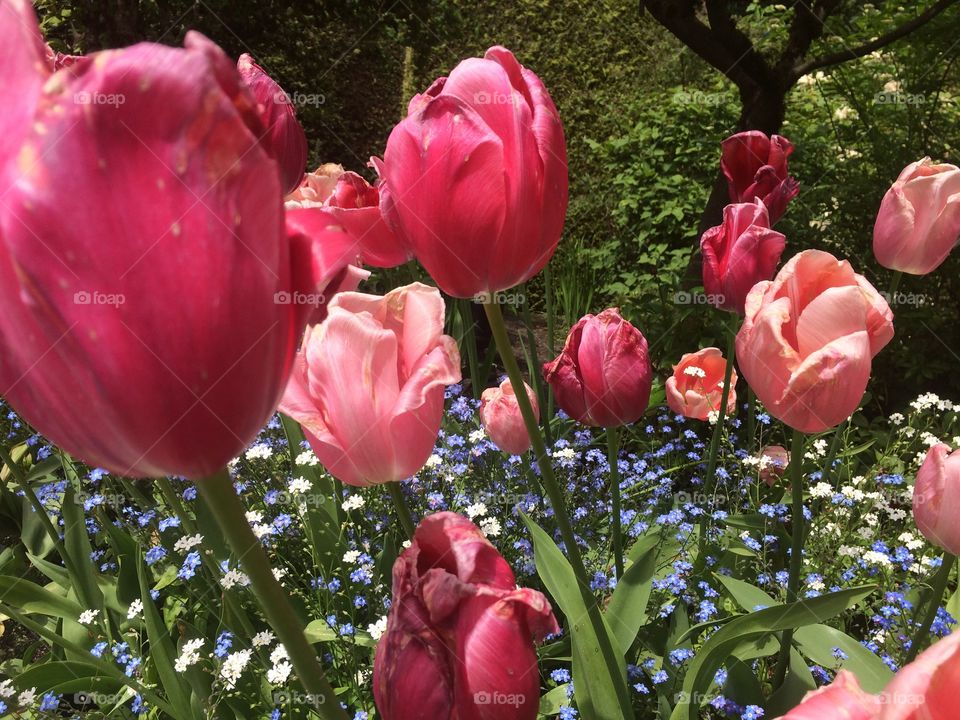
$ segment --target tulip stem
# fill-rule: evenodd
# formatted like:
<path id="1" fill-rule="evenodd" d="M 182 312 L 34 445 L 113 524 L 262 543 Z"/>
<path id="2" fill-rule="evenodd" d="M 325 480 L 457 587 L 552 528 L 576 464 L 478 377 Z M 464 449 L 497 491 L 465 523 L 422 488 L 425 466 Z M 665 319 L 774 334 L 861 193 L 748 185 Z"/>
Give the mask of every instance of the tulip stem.
<path id="1" fill-rule="evenodd" d="M 335 693 L 326 678 L 313 648 L 304 634 L 302 623 L 288 595 L 274 575 L 267 555 L 260 541 L 254 534 L 245 516 L 245 508 L 237 496 L 227 469 L 195 483 L 215 518 L 217 523 L 250 580 L 252 589 L 269 623 L 286 649 L 299 681 L 310 696 L 311 704 L 318 716 L 327 720 L 346 720 L 347 716 L 341 708 Z"/>
<path id="2" fill-rule="evenodd" d="M 922 622 L 913 636 L 911 643 L 904 665 L 913 661 L 918 655 L 921 643 L 928 635 L 936 616 L 952 570 L 957 557 L 945 551 L 942 556 L 941 566 L 934 578 L 928 607 Z"/>
<path id="3" fill-rule="evenodd" d="M 704 480 L 705 500 L 709 500 L 716 486 L 716 467 L 720 443 L 725 423 L 731 381 L 734 363 L 736 332 L 735 326 L 731 326 L 728 331 L 728 339 L 725 371 L 720 406 L 717 411 L 718 415 L 710 446 L 706 472 Z M 697 565 L 702 568 L 705 564 L 709 525 L 710 512 L 706 510 L 702 513 L 699 525 L 699 535 Z"/>
<path id="4" fill-rule="evenodd" d="M 63 543 L 58 532 L 54 526 L 47 511 L 29 484 L 20 466 L 14 460 L 6 448 L 0 446 L 0 462 L 7 466 L 14 478 L 40 519 L 45 531 L 50 538 L 58 552 L 65 562 L 69 562 Z"/>
<path id="5" fill-rule="evenodd" d="M 805 436 L 800 430 L 794 430 L 791 447 L 790 464 L 790 473 L 792 504 L 792 539 L 788 581 L 786 596 L 787 604 L 797 600 L 802 562 L 805 528 L 803 509 L 803 475 L 802 471 Z M 782 632 L 780 651 L 773 681 L 773 690 L 778 689 L 783 683 L 789 663 L 793 634 L 792 628 Z"/>
<path id="6" fill-rule="evenodd" d="M 555 323 L 553 290 L 552 273 L 550 263 L 545 266 L 543 273 L 543 279 L 545 287 L 546 322 L 547 344 L 547 349 L 551 359 L 556 355 L 555 348 Z M 544 423 L 548 428 L 554 413 L 554 403 L 553 394 L 547 389 L 544 390 L 547 397 L 546 410 L 544 417 Z"/>
<path id="7" fill-rule="evenodd" d="M 623 718 L 633 718 L 632 703 L 621 673 L 623 659 L 613 646 L 595 597 L 591 591 L 585 567 L 565 504 L 563 492 L 555 477 L 541 431 L 528 396 L 524 391 L 515 394 L 539 466 L 541 483 L 551 503 L 567 556 L 578 582 L 579 590 L 599 645 L 599 650 L 618 695 L 617 699 Z M 484 306 L 497 348 L 511 384 L 515 388 L 523 388 L 523 379 L 511 346 L 500 306 L 494 302 L 486 302 Z"/>
<path id="8" fill-rule="evenodd" d="M 903 276 L 903 271 L 895 271 L 891 279 L 887 299 L 889 304 L 894 304 L 895 302 L 894 296 L 898 289 Z"/>
<path id="9" fill-rule="evenodd" d="M 399 518 L 401 526 L 408 538 L 412 540 L 415 532 L 416 526 L 409 509 L 403 496 L 399 482 L 387 482 L 386 485 Z"/>
<path id="10" fill-rule="evenodd" d="M 753 446 L 754 437 L 756 430 L 756 408 L 755 395 L 751 387 L 747 386 L 746 397 L 746 413 L 747 411 L 746 426 L 745 445 L 748 450 Z"/>
<path id="11" fill-rule="evenodd" d="M 616 577 L 618 582 L 622 579 L 624 571 L 621 519 L 621 501 L 620 478 L 618 463 L 619 449 L 619 433 L 617 427 L 608 427 L 606 431 L 608 456 L 608 463 L 610 467 L 610 480 L 612 504 L 611 531 Z"/>

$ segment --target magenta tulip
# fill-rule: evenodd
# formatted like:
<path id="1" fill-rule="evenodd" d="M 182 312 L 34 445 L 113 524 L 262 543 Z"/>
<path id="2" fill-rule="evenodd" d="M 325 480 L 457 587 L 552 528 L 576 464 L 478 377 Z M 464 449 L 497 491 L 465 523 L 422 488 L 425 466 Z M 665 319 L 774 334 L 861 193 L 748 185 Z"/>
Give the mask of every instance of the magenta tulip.
<path id="1" fill-rule="evenodd" d="M 261 122 L 232 62 L 204 36 L 188 33 L 184 50 L 149 44 L 95 54 L 87 62 L 50 74 L 31 4 L 18 0 L 0 2 L 0 53 L 6 79 L 0 87 L 0 191 L 0 393 L 39 432 L 79 459 L 122 475 L 204 477 L 220 469 L 250 443 L 275 410 L 292 363 L 305 314 L 291 303 L 276 302 L 283 294 L 323 292 L 313 272 L 292 273 L 291 254 L 302 260 L 316 247 L 291 225 L 294 249 L 287 238 L 277 166 L 260 145 Z M 324 261 L 331 278 L 344 268 Z"/>
<path id="2" fill-rule="evenodd" d="M 723 223 L 706 231 L 702 236 L 700 245 L 703 258 L 703 279 L 705 291 L 712 304 L 719 308 L 743 314 L 746 296 L 756 283 L 772 278 L 785 246 L 785 236 L 769 228 L 768 210 L 759 199 L 752 202 L 727 205 L 723 213 Z"/>
<path id="3" fill-rule="evenodd" d="M 960 555 L 960 525 L 956 520 L 960 514 L 960 451 L 950 452 L 948 446 L 941 443 L 930 448 L 917 474 L 913 498 L 913 515 L 918 528 L 929 541 L 955 555 Z"/>
<path id="4" fill-rule="evenodd" d="M 426 92 L 411 99 L 408 116 L 391 131 L 382 166 L 385 193 L 382 205 L 386 218 L 442 290 L 459 298 L 483 296 L 510 288 L 536 275 L 553 255 L 563 226 L 568 196 L 566 149 L 560 117 L 540 78 L 519 64 L 511 52 L 499 46 L 488 49 L 484 57 L 462 61 L 447 77 L 438 79 Z"/>
<path id="5" fill-rule="evenodd" d="M 597 315 L 587 314 L 571 328 L 562 351 L 555 360 L 543 366 L 544 377 L 552 388 L 559 406 L 573 419 L 590 426 L 613 427 L 635 422 L 642 416 L 648 405 L 653 376 L 646 340 L 640 331 L 621 316 L 616 308 L 609 308 Z"/>
<path id="6" fill-rule="evenodd" d="M 710 413 L 719 411 L 721 404 L 727 362 L 718 348 L 708 347 L 693 353 L 684 354 L 674 369 L 673 375 L 665 383 L 667 404 L 674 413 L 698 420 L 707 420 Z M 736 394 L 735 389 L 737 378 L 735 369 L 731 373 L 731 379 L 726 412 L 729 417 L 736 411 Z"/>
<path id="7" fill-rule="evenodd" d="M 762 132 L 753 130 L 735 134 L 722 142 L 721 168 L 727 179 L 730 199 L 733 203 L 753 202 L 757 198 L 768 208 L 770 225 L 775 224 L 784 213 L 788 204 L 799 192 L 799 183 L 788 173 L 788 158 L 795 148 L 785 137 L 777 135 L 768 136 Z"/>
<path id="8" fill-rule="evenodd" d="M 759 479 L 769 486 L 773 486 L 783 476 L 790 461 L 790 453 L 785 447 L 778 445 L 764 446 L 759 453 Z"/>
<path id="9" fill-rule="evenodd" d="M 504 380 L 498 387 L 485 389 L 482 394 L 479 413 L 483 427 L 493 443 L 503 452 L 513 455 L 519 455 L 527 451 L 531 445 L 531 440 L 525 425 L 513 387 L 509 380 Z M 536 394 L 525 382 L 524 387 L 536 416 L 539 420 L 539 406 Z"/>
<path id="10" fill-rule="evenodd" d="M 874 720 L 878 718 L 881 706 L 877 697 L 869 694 L 862 690 L 854 674 L 846 670 L 841 670 L 832 683 L 816 690 L 808 692 L 801 703 L 780 719 L 785 720 Z"/>
<path id="11" fill-rule="evenodd" d="M 809 250 L 792 257 L 773 280 L 758 283 L 747 296 L 745 319 L 736 339 L 736 354 L 743 375 L 770 413 L 791 427 L 804 432 L 819 432 L 839 424 L 858 408 L 870 376 L 872 359 L 893 336 L 892 312 L 886 302 L 866 279 L 855 273 L 848 261 L 839 261 L 827 252 Z"/>
<path id="12" fill-rule="evenodd" d="M 922 653 L 911 663 L 901 669 L 880 695 L 882 708 L 878 720 L 955 720 L 957 692 L 960 687 L 960 633 L 954 632 L 945 638 L 938 641 Z"/>
<path id="13" fill-rule="evenodd" d="M 338 293 L 327 306 L 328 315 L 320 325 L 308 327 L 279 409 L 300 422 L 319 461 L 335 477 L 350 485 L 365 486 L 410 478 L 423 466 L 432 452 L 441 424 L 445 387 L 460 380 L 460 358 L 454 339 L 443 334 L 444 303 L 437 289 L 416 283 L 393 290 L 384 297 L 351 292 Z"/>
<path id="14" fill-rule="evenodd" d="M 249 54 L 243 54 L 237 64 L 238 71 L 257 102 L 257 109 L 263 124 L 261 142 L 268 152 L 279 164 L 283 191 L 288 194 L 297 188 L 304 174 L 308 150 L 307 140 L 303 129 L 296 117 L 292 102 L 282 89 L 253 59 Z"/>
<path id="15" fill-rule="evenodd" d="M 345 170 L 339 165 L 329 163 L 306 175 L 300 185 L 286 200 L 287 207 L 322 208 L 337 220 L 344 230 L 360 245 L 362 263 L 376 267 L 391 268 L 407 262 L 411 256 L 407 249 L 384 221 L 380 209 L 380 187 L 371 185 L 358 174 Z"/>
<path id="16" fill-rule="evenodd" d="M 536 720 L 540 697 L 540 680 L 534 642 L 560 630 L 547 600 L 540 592 L 518 587 L 510 566 L 476 526 L 461 515 L 445 512 L 427 516 L 417 529 L 410 547 L 403 551 L 393 567 L 393 599 L 385 633 L 376 648 L 373 683 L 376 705 L 383 720 Z"/>
<path id="17" fill-rule="evenodd" d="M 928 157 L 907 166 L 884 196 L 874 225 L 873 246 L 878 263 L 890 269 L 916 275 L 929 274 L 942 263 L 960 238 L 960 168 L 949 164 L 933 164 Z"/>

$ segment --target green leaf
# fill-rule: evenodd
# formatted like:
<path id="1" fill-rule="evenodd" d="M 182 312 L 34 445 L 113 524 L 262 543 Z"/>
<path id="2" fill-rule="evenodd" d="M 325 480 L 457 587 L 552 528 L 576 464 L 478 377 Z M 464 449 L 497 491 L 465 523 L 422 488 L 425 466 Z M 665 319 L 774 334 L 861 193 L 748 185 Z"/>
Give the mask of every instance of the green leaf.
<path id="1" fill-rule="evenodd" d="M 624 572 L 623 576 L 618 583 L 607 608 L 605 615 L 623 655 L 627 652 L 634 641 L 641 626 L 647 622 L 647 607 L 652 586 L 652 580 L 657 567 L 658 553 L 658 534 L 639 540 L 637 544 L 641 546 L 634 561 Z M 630 555 L 634 555 L 635 546 Z"/>
<path id="2" fill-rule="evenodd" d="M 561 706 L 570 705 L 570 701 L 567 696 L 568 684 L 565 683 L 549 691 L 540 697 L 539 714 L 549 716 L 559 714 Z"/>
<path id="3" fill-rule="evenodd" d="M 98 609 L 103 617 L 104 610 L 103 597 L 98 585 L 95 565 L 90 559 L 92 551 L 84 518 L 82 504 L 77 501 L 73 487 L 68 484 L 62 502 L 62 512 L 65 526 L 64 546 L 69 558 L 64 558 L 80 599 L 89 609 Z"/>
<path id="4" fill-rule="evenodd" d="M 60 618 L 64 617 L 76 620 L 84 610 L 78 603 L 68 598 L 54 593 L 36 584 L 18 577 L 6 576 L 0 576 L 0 602 L 9 605 L 26 613 L 36 613 Z"/>
<path id="5" fill-rule="evenodd" d="M 189 688 L 174 669 L 174 644 L 160 614 L 151 598 L 148 580 L 148 570 L 142 560 L 138 560 L 138 575 L 141 598 L 144 606 L 143 615 L 149 641 L 149 657 L 158 674 L 166 695 L 178 720 L 188 720 L 193 717 Z"/>
<path id="6" fill-rule="evenodd" d="M 878 656 L 852 637 L 837 629 L 823 624 L 818 624 L 798 629 L 793 637 L 803 655 L 821 666 L 849 670 L 855 675 L 863 688 L 869 693 L 879 693 L 894 675 Z M 833 648 L 840 648 L 847 656 L 846 660 L 838 660 L 833 654 Z"/>
<path id="7" fill-rule="evenodd" d="M 816 688 L 816 684 L 804 658 L 796 649 L 791 647 L 790 654 L 789 670 L 781 687 L 770 696 L 765 705 L 766 714 L 771 717 L 779 717 L 785 714 L 799 703 L 807 692 Z"/>
<path id="8" fill-rule="evenodd" d="M 632 717 L 631 703 L 626 681 L 625 664 L 619 663 L 619 673 L 611 676 L 601 652 L 599 640 L 590 618 L 573 569 L 551 538 L 530 517 L 520 514 L 532 536 L 537 570 L 546 587 L 566 616 L 572 641 L 573 681 L 577 691 L 577 702 L 581 715 L 592 720 L 626 720 Z M 615 650 L 619 647 L 605 620 L 602 625 L 608 642 Z"/>
<path id="9" fill-rule="evenodd" d="M 691 662 L 683 682 L 684 698 L 672 711 L 671 720 L 696 719 L 700 702 L 690 702 L 690 698 L 704 699 L 716 672 L 741 645 L 753 643 L 767 634 L 819 623 L 842 612 L 868 596 L 875 590 L 875 586 L 858 586 L 834 593 L 806 599 L 785 605 L 777 605 L 742 616 L 722 627 L 705 642 Z"/>
<path id="10" fill-rule="evenodd" d="M 329 642 L 334 641 L 338 639 L 338 634 L 322 619 L 316 619 L 307 624 L 304 630 L 304 634 L 310 643 Z"/>

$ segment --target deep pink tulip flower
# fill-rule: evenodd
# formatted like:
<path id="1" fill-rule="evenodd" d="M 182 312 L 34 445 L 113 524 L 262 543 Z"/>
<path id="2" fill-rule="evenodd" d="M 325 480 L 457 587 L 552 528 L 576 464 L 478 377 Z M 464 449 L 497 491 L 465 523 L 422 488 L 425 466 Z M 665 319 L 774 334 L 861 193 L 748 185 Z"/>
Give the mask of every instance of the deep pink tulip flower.
<path id="1" fill-rule="evenodd" d="M 718 348 L 708 347 L 693 353 L 684 354 L 674 369 L 673 375 L 667 379 L 665 385 L 667 404 L 674 413 L 698 420 L 707 420 L 710 413 L 718 411 L 721 404 L 727 362 Z M 729 417 L 736 411 L 736 371 L 732 370 L 730 387 L 726 412 Z"/>
<path id="2" fill-rule="evenodd" d="M 941 443 L 930 448 L 917 474 L 913 498 L 913 515 L 918 528 L 929 541 L 955 555 L 960 555 L 960 525 L 957 521 L 960 516 L 960 451 L 950 452 L 949 447 Z"/>
<path id="3" fill-rule="evenodd" d="M 928 157 L 907 166 L 884 196 L 874 226 L 873 249 L 879 263 L 890 269 L 916 275 L 922 275 L 932 272 L 945 260 L 960 238 L 960 168 L 950 164 L 934 164 Z"/>
<path id="4" fill-rule="evenodd" d="M 300 422 L 319 461 L 335 477 L 353 486 L 365 486 L 406 479 L 420 470 L 432 452 L 441 424 L 445 387 L 461 380 L 459 353 L 454 339 L 443 334 L 444 302 L 437 289 L 416 283 L 393 290 L 384 297 L 353 292 L 337 293 L 326 307 L 328 315 L 320 325 L 308 327 L 279 409 Z"/>
<path id="5" fill-rule="evenodd" d="M 513 287 L 536 275 L 552 257 L 562 231 L 568 196 L 566 149 L 561 121 L 554 104 L 540 78 L 519 64 L 511 52 L 499 46 L 488 49 L 484 57 L 464 60 L 445 78 L 438 79 L 427 91 L 411 99 L 408 116 L 394 128 L 389 138 L 380 173 L 386 186 L 382 206 L 386 218 L 442 290 L 460 298 L 483 296 Z"/>
<path id="6" fill-rule="evenodd" d="M 886 302 L 866 279 L 854 272 L 849 262 L 840 261 L 824 251 L 810 250 L 798 254 L 786 263 L 774 280 L 758 283 L 747 296 L 745 318 L 736 340 L 736 354 L 742 374 L 771 414 L 801 432 L 820 432 L 843 421 L 858 408 L 870 376 L 872 358 L 893 336 L 892 312 Z"/>
<path id="7" fill-rule="evenodd" d="M 257 102 L 257 109 L 264 127 L 261 142 L 269 154 L 279 163 L 283 193 L 290 193 L 298 187 L 305 172 L 308 150 L 306 135 L 298 120 L 291 100 L 276 81 L 271 78 L 253 59 L 249 54 L 244 54 L 238 59 L 237 68 L 244 82 Z"/>
<path id="8" fill-rule="evenodd" d="M 334 217 L 343 228 L 361 247 L 361 262 L 371 266 L 385 268 L 395 267 L 408 261 L 411 257 L 410 252 L 385 222 L 380 209 L 380 183 L 371 186 L 363 177 L 336 164 L 329 163 L 305 175 L 299 187 L 286 198 L 286 207 L 321 208 Z"/>
<path id="9" fill-rule="evenodd" d="M 519 455 L 527 451 L 531 445 L 531 440 L 525 425 L 513 387 L 509 380 L 505 379 L 498 387 L 488 388 L 483 391 L 479 411 L 480 418 L 484 429 L 491 440 L 501 451 L 513 455 Z M 525 382 L 524 387 L 536 416 L 539 420 L 539 406 L 536 394 Z"/>
<path id="10" fill-rule="evenodd" d="M 551 386 L 559 406 L 572 418 L 589 426 L 614 427 L 634 422 L 642 416 L 648 405 L 653 376 L 646 340 L 641 332 L 621 316 L 616 308 L 609 308 L 597 315 L 587 314 L 571 328 L 562 351 L 555 360 L 543 366 L 544 377 Z"/>
<path id="11" fill-rule="evenodd" d="M 768 136 L 760 131 L 753 130 L 737 133 L 722 142 L 721 168 L 727 179 L 731 203 L 753 202 L 757 198 L 768 208 L 770 224 L 775 224 L 784 213 L 788 204 L 799 192 L 799 183 L 788 173 L 788 159 L 795 147 L 785 138 L 778 135 Z"/>
<path id="12" fill-rule="evenodd" d="M 51 75 L 32 8 L 25 0 L 0 2 L 0 62 L 5 74 L 0 97 L 0 266 L 0 394 L 39 432 L 82 461 L 128 476 L 182 475 L 196 479 L 214 473 L 245 449 L 275 410 L 287 378 L 307 313 L 282 298 L 295 293 L 318 293 L 344 268 L 338 259 L 317 260 L 327 272 L 292 272 L 293 255 L 312 266 L 311 253 L 326 246 L 318 237 L 304 237 L 293 216 L 288 237 L 276 164 L 258 143 L 261 127 L 254 104 L 232 62 L 206 37 L 189 32 L 184 50 L 149 44 L 100 53 Z"/>
<path id="13" fill-rule="evenodd" d="M 428 516 L 418 526 L 410 547 L 403 551 L 393 567 L 393 598 L 386 631 L 377 645 L 373 681 L 375 702 L 383 720 L 536 720 L 540 698 L 540 680 L 534 643 L 560 630 L 547 599 L 534 589 L 518 588 L 511 568 L 480 530 L 466 518 L 448 511 Z"/>
<path id="14" fill-rule="evenodd" d="M 703 259 L 702 271 L 705 292 L 712 303 L 718 308 L 743 314 L 746 296 L 756 283 L 772 278 L 785 246 L 785 236 L 770 228 L 767 208 L 759 199 L 752 202 L 731 204 L 724 209 L 722 224 L 707 230 L 702 236 L 700 245 Z"/>
<path id="15" fill-rule="evenodd" d="M 778 445 L 771 445 L 762 448 L 759 455 L 759 479 L 769 486 L 773 486 L 778 480 L 782 478 L 790 461 L 791 454 L 785 447 Z"/>
<path id="16" fill-rule="evenodd" d="M 877 720 L 881 706 L 876 696 L 866 693 L 860 686 L 854 674 L 847 670 L 841 670 L 832 683 L 807 693 L 801 703 L 780 719 L 783 720 Z"/>

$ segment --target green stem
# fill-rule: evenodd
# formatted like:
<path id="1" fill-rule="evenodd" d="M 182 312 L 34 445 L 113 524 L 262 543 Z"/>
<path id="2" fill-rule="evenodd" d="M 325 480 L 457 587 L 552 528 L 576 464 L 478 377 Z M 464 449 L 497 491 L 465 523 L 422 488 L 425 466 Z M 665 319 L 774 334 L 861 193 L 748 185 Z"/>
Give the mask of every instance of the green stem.
<path id="1" fill-rule="evenodd" d="M 472 301 L 467 299 L 458 299 L 457 304 L 463 329 L 463 343 L 466 347 L 471 383 L 471 391 L 475 399 L 479 399 L 484 387 L 484 381 L 480 376 L 480 370 L 475 328 L 474 326 Z"/>
<path id="2" fill-rule="evenodd" d="M 526 392 L 515 393 L 540 470 L 541 483 L 550 500 L 568 559 L 576 576 L 580 593 L 599 644 L 599 650 L 618 695 L 618 700 L 623 718 L 633 717 L 632 702 L 621 674 L 622 658 L 614 648 L 604 624 L 598 604 L 590 588 L 585 567 L 565 504 L 563 493 L 554 475 L 541 431 Z M 484 305 L 498 351 L 512 385 L 516 388 L 522 387 L 522 376 L 511 346 L 500 307 L 493 302 Z"/>
<path id="3" fill-rule="evenodd" d="M 728 338 L 725 373 L 718 416 L 711 441 L 704 483 L 705 498 L 709 498 L 715 489 L 716 481 L 715 473 L 720 444 L 724 428 L 732 374 L 733 370 L 735 350 L 736 330 L 735 326 L 731 326 L 728 331 Z M 700 520 L 697 565 L 702 568 L 705 562 L 710 517 L 711 513 L 705 509 Z"/>
<path id="4" fill-rule="evenodd" d="M 794 429 L 791 447 L 790 469 L 792 502 L 792 536 L 791 553 L 786 598 L 788 603 L 796 602 L 802 565 L 802 555 L 804 542 L 805 524 L 803 512 L 803 476 L 802 471 L 805 435 L 800 431 Z M 786 629 L 781 636 L 781 646 L 773 681 L 774 690 L 778 689 L 783 683 L 789 663 L 793 633 L 793 629 Z"/>
<path id="5" fill-rule="evenodd" d="M 401 487 L 398 482 L 388 482 L 386 485 L 399 518 L 402 527 L 408 538 L 412 539 L 415 533 L 416 525 L 403 496 Z"/>
<path id="6" fill-rule="evenodd" d="M 890 305 L 895 302 L 894 297 L 898 289 L 903 276 L 903 271 L 895 271 L 891 279 L 888 293 Z"/>
<path id="7" fill-rule="evenodd" d="M 69 561 L 59 533 L 53 524 L 47 511 L 29 484 L 19 464 L 15 462 L 6 448 L 0 447 L 0 459 L 9 469 L 14 478 L 35 511 L 38 515 L 43 526 L 58 552 L 65 562 Z"/>
<path id="8" fill-rule="evenodd" d="M 745 445 L 748 450 L 753 446 L 756 429 L 756 400 L 755 395 L 751 387 L 747 385 L 746 400 L 747 411 Z"/>
<path id="9" fill-rule="evenodd" d="M 552 271 L 549 262 L 543 272 L 543 277 L 545 288 L 547 347 L 551 361 L 556 354 L 555 345 L 555 328 L 554 305 L 552 275 Z M 545 428 L 549 426 L 554 414 L 554 400 L 552 392 L 546 391 L 547 400 L 544 418 L 544 422 Z"/>
<path id="10" fill-rule="evenodd" d="M 621 519 L 621 502 L 620 477 L 618 464 L 619 446 L 619 435 L 617 427 L 608 427 L 606 431 L 608 455 L 608 463 L 610 467 L 610 480 L 612 503 L 611 532 L 617 582 L 622 579 L 624 570 Z"/>
<path id="11" fill-rule="evenodd" d="M 314 702 L 315 712 L 326 720 L 345 720 L 347 716 L 340 707 L 339 701 L 327 680 L 313 648 L 304 635 L 303 626 L 286 592 L 273 574 L 267 555 L 261 543 L 254 534 L 245 516 L 245 508 L 236 494 L 228 472 L 225 468 L 216 474 L 197 482 L 197 487 L 215 518 L 223 534 L 237 556 L 251 582 L 251 586 L 269 623 L 286 649 L 299 681 Z"/>
<path id="12" fill-rule="evenodd" d="M 934 578 L 928 608 L 921 624 L 914 635 L 904 664 L 910 663 L 917 657 L 922 641 L 928 637 L 930 629 L 934 621 L 955 562 L 957 557 L 945 551 L 942 556 L 941 566 Z"/>
<path id="13" fill-rule="evenodd" d="M 535 333 L 533 327 L 527 292 L 528 292 L 528 285 L 523 286 L 522 315 L 527 334 L 528 342 L 530 347 L 528 359 L 528 373 L 531 385 L 538 400 L 539 405 L 542 409 L 546 404 L 546 394 L 545 383 L 542 379 L 540 372 L 540 364 L 537 351 Z M 545 443 L 549 446 L 552 442 L 549 424 L 545 423 L 542 428 L 546 437 Z"/>

